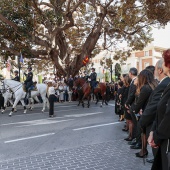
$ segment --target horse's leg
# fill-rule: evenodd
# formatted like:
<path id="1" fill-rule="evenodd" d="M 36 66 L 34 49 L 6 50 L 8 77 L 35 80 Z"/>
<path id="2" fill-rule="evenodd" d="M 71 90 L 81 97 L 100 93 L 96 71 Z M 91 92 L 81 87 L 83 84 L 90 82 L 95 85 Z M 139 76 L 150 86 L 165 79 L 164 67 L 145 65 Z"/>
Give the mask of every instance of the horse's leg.
<path id="1" fill-rule="evenodd" d="M 32 111 L 34 107 L 34 99 L 32 98 L 29 99 L 29 105 L 28 103 L 29 106 L 28 107 L 30 111 Z"/>
<path id="2" fill-rule="evenodd" d="M 108 105 L 106 93 L 104 94 L 105 98 L 105 104 Z"/>
<path id="3" fill-rule="evenodd" d="M 14 109 L 18 103 L 20 99 L 18 98 L 16 98 L 11 111 L 9 114 L 9 116 L 13 116 L 12 115 L 14 111 Z"/>
<path id="4" fill-rule="evenodd" d="M 21 101 L 22 106 L 24 106 L 24 113 L 28 112 L 27 111 L 25 103 L 23 99 L 19 100 Z"/>
<path id="5" fill-rule="evenodd" d="M 99 100 L 99 96 L 97 92 L 95 95 L 96 99 L 96 103 L 94 104 L 98 104 Z"/>
<path id="6" fill-rule="evenodd" d="M 8 100 L 11 105 L 13 106 L 14 103 L 13 103 L 12 99 L 10 99 Z M 16 106 L 14 109 L 14 112 L 17 112 Z"/>
<path id="7" fill-rule="evenodd" d="M 89 109 L 90 105 L 90 100 L 91 96 L 89 94 L 88 96 L 88 102 L 87 106 Z"/>
<path id="8" fill-rule="evenodd" d="M 84 102 L 85 94 L 84 94 L 81 100 L 82 102 L 82 106 L 84 109 Z"/>

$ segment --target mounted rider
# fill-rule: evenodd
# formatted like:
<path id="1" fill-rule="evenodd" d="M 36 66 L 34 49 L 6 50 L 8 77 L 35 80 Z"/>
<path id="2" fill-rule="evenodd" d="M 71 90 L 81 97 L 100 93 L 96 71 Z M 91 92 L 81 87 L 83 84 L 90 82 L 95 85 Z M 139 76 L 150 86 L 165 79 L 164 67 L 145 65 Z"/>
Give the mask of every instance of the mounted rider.
<path id="1" fill-rule="evenodd" d="M 95 72 L 95 68 L 92 68 L 92 73 L 90 75 L 88 80 L 89 80 L 91 86 L 92 92 L 93 93 L 94 93 L 94 89 L 96 86 L 97 82 L 96 78 L 97 80 L 97 73 Z"/>
<path id="2" fill-rule="evenodd" d="M 29 66 L 27 69 L 28 70 L 28 74 L 24 73 L 25 77 L 26 75 L 26 80 L 24 82 L 26 90 L 26 91 L 29 95 L 29 98 L 31 98 L 31 91 L 33 88 L 33 78 L 32 67 Z"/>
<path id="3" fill-rule="evenodd" d="M 14 72 L 15 77 L 11 80 L 19 81 L 20 83 L 20 79 L 18 75 L 19 72 L 16 70 Z"/>

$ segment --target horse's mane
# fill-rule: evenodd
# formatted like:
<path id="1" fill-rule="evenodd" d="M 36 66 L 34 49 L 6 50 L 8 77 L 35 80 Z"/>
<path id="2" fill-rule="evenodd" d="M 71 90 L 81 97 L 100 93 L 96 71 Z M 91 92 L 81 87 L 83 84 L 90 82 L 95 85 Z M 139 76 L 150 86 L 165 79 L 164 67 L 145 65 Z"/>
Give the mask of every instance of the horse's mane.
<path id="1" fill-rule="evenodd" d="M 11 81 L 15 83 L 17 85 L 22 84 L 22 83 L 14 80 L 8 79 L 4 79 L 4 83 L 6 81 Z"/>

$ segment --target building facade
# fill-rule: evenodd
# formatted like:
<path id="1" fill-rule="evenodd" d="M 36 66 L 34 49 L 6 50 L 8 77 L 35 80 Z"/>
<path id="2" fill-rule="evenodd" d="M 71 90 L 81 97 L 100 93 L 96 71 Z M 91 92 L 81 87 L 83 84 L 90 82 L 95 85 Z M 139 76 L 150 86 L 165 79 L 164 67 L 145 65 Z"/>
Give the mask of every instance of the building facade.
<path id="1" fill-rule="evenodd" d="M 155 66 L 156 62 L 160 59 L 162 58 L 163 51 L 167 49 L 163 47 L 154 46 L 153 44 L 150 44 L 142 50 L 140 51 L 132 51 L 131 56 L 127 58 L 127 60 L 122 63 L 121 64 L 119 60 L 114 60 L 112 59 L 113 64 L 112 65 L 112 74 L 113 74 L 112 78 L 114 79 L 115 70 L 114 70 L 116 62 L 117 64 L 118 62 L 121 66 L 121 73 L 124 74 L 128 73 L 130 68 L 133 67 L 137 68 L 139 72 L 144 69 L 148 66 L 151 65 Z M 106 68 L 105 65 L 101 65 L 100 63 L 103 58 L 109 58 L 115 54 L 109 52 L 105 50 L 97 55 L 92 59 L 93 67 L 96 68 L 96 72 L 98 75 L 98 80 L 103 81 L 101 82 L 105 81 L 105 78 L 107 74 L 109 80 L 111 80 L 111 70 L 110 68 Z"/>

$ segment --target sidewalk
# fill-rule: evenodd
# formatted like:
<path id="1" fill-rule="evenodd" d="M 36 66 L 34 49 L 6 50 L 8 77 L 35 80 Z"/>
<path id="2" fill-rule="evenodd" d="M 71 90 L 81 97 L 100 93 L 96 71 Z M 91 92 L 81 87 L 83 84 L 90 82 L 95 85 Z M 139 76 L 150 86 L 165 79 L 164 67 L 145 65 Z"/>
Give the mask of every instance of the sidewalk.
<path id="1" fill-rule="evenodd" d="M 11 160 L 0 162 L 0 170 L 126 170 L 150 170 L 151 165 L 147 163 L 144 166 L 143 159 L 134 157 L 134 153 L 138 151 L 130 150 L 128 146 L 125 141 L 121 140 L 114 140 L 114 141 L 84 146 L 76 148 L 46 153 L 35 155 L 29 157 Z"/>

